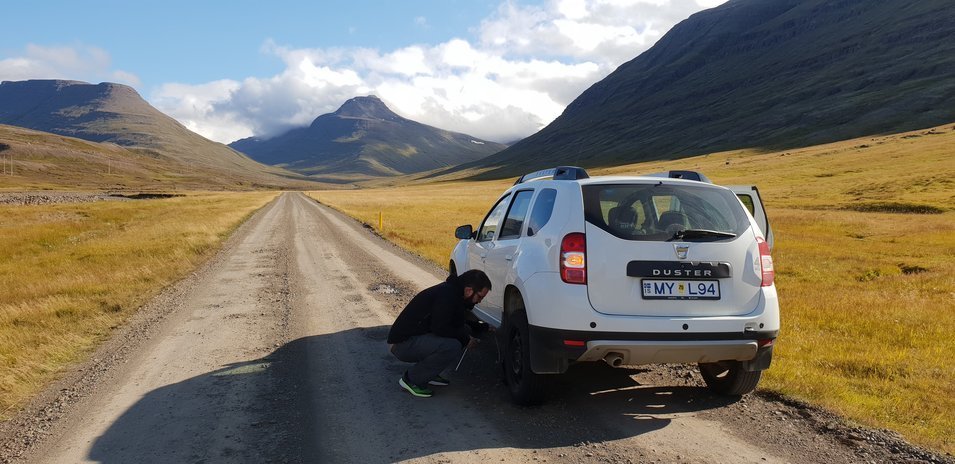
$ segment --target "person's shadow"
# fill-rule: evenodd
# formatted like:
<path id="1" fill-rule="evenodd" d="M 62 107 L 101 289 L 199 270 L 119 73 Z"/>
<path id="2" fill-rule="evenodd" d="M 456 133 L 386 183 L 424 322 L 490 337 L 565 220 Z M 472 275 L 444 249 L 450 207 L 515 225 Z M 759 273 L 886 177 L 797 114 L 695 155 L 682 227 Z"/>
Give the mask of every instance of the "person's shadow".
<path id="1" fill-rule="evenodd" d="M 439 453 L 499 448 L 546 449 L 632 437 L 670 425 L 670 414 L 721 407 L 735 400 L 712 395 L 702 387 L 665 387 L 641 385 L 631 377 L 639 370 L 612 368 L 600 362 L 575 365 L 566 375 L 548 376 L 548 401 L 538 408 L 513 406 L 502 380 L 493 338 L 486 335 L 480 347 L 469 351 L 448 387 L 432 387 L 437 393 L 431 398 L 415 398 L 400 388 L 396 381 L 410 365 L 396 360 L 386 349 L 387 325 L 301 338 L 283 345 L 264 358 L 242 362 L 151 391 L 116 420 L 94 443 L 88 458 L 102 463 L 198 462 L 386 462 L 429 456 Z"/>

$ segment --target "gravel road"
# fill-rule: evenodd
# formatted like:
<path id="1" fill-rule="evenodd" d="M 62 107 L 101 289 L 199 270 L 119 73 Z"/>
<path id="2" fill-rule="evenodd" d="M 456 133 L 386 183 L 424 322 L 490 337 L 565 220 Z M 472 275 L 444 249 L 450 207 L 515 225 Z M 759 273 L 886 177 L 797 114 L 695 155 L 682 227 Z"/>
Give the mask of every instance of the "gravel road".
<path id="1" fill-rule="evenodd" d="M 91 361 L 76 367 L 0 431 L 0 459 L 9 462 L 75 463 L 390 462 L 729 462 L 946 462 L 951 460 L 910 446 L 892 433 L 848 426 L 830 413 L 761 393 L 734 400 L 708 394 L 694 369 L 682 366 L 613 369 L 601 364 L 581 365 L 552 380 L 546 405 L 530 409 L 511 405 L 500 379 L 496 348 L 490 337 L 469 353 L 449 385 L 428 399 L 413 398 L 396 384 L 406 366 L 388 354 L 385 339 L 392 320 L 415 292 L 442 280 L 444 272 L 382 240 L 366 228 L 299 193 L 285 193 L 253 216 L 227 243 L 217 257 L 149 304 L 96 353 Z"/>

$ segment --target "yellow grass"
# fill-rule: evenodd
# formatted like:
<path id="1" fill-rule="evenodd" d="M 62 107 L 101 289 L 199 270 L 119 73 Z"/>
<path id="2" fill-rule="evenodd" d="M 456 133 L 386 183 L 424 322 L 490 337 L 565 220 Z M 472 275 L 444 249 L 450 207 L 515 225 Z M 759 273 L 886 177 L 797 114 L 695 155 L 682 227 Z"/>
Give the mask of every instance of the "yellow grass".
<path id="1" fill-rule="evenodd" d="M 64 365 L 82 358 L 138 307 L 165 286 L 181 278 L 211 254 L 217 247 L 244 219 L 275 196 L 274 192 L 195 194 L 167 199 L 36 206 L 0 206 L 0 380 L 0 418 L 6 418 L 55 375 Z"/>
<path id="2" fill-rule="evenodd" d="M 672 169 L 698 169 L 722 185 L 758 184 L 765 201 L 776 238 L 774 253 L 783 325 L 772 366 L 760 386 L 827 407 L 865 425 L 895 429 L 914 442 L 946 452 L 955 451 L 955 230 L 955 127 L 946 126 L 935 129 L 778 152 L 747 150 L 707 155 L 687 159 L 590 170 L 592 175 L 649 173 Z M 447 266 L 455 226 L 468 223 L 477 225 L 501 192 L 514 180 L 485 182 L 455 182 L 352 191 L 312 191 L 312 196 L 378 228 L 378 212 L 384 216 L 384 236 L 440 265 Z M 898 209 L 938 208 L 943 214 L 904 214 L 860 211 L 887 207 Z"/>

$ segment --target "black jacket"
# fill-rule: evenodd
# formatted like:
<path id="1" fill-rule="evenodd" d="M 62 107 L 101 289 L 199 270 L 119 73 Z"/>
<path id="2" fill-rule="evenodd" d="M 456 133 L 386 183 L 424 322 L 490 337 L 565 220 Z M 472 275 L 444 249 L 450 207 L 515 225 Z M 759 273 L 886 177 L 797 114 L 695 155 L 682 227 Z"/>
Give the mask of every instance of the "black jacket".
<path id="1" fill-rule="evenodd" d="M 438 336 L 457 339 L 464 348 L 470 340 L 471 328 L 468 323 L 469 318 L 474 318 L 471 312 L 473 304 L 464 298 L 464 288 L 454 276 L 446 281 L 424 290 L 415 296 L 401 312 L 392 326 L 388 336 L 388 343 L 393 344 L 402 342 L 412 337 L 430 332 Z"/>

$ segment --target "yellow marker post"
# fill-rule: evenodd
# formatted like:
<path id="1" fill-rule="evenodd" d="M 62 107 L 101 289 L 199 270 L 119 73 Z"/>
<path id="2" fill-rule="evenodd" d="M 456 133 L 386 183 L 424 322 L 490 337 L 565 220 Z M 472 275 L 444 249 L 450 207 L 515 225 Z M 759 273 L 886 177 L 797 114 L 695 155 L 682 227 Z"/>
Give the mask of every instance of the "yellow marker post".
<path id="1" fill-rule="evenodd" d="M 380 210 L 379 215 L 379 231 L 382 231 L 383 227 L 383 224 L 382 213 Z"/>

